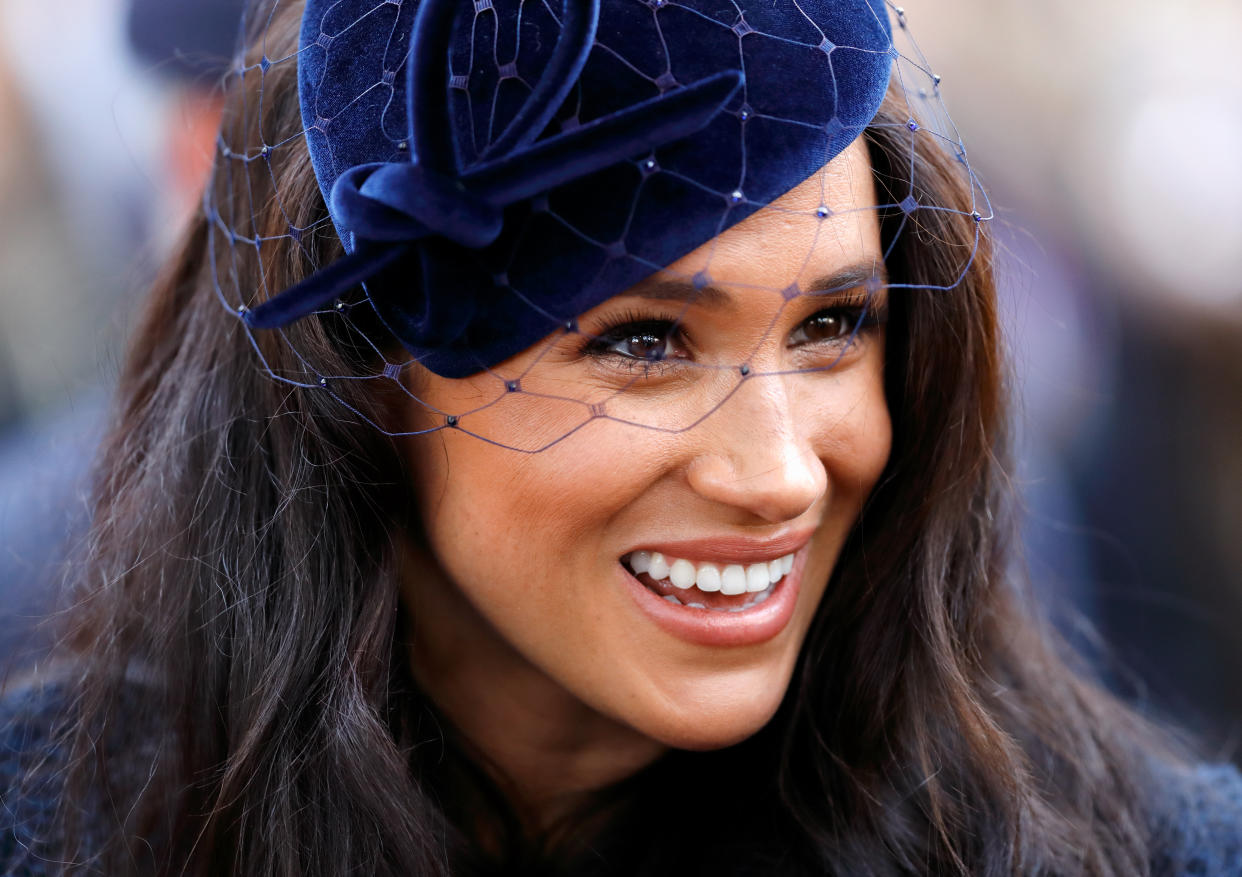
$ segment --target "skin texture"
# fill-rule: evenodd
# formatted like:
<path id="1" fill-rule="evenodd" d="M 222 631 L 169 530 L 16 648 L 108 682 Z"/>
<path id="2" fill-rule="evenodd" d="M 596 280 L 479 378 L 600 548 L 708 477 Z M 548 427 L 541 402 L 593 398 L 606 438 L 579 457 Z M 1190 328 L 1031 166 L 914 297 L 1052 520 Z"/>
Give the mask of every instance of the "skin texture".
<path id="1" fill-rule="evenodd" d="M 583 333 L 602 333 L 620 319 L 680 317 L 687 336 L 656 369 L 619 357 L 583 356 L 583 336 L 563 333 L 496 367 L 501 378 L 521 378 L 523 388 L 573 398 L 571 403 L 516 393 L 472 414 L 497 398 L 497 374 L 454 380 L 419 373 L 410 386 L 423 402 L 444 413 L 464 413 L 459 426 L 406 440 L 424 533 L 409 543 L 403 569 L 404 597 L 412 628 L 411 663 L 420 684 L 486 759 L 533 826 L 545 825 L 580 795 L 628 776 L 670 748 L 707 749 L 735 744 L 765 725 L 779 705 L 843 542 L 888 459 L 892 430 L 883 389 L 883 325 L 860 331 L 854 339 L 807 342 L 799 327 L 842 297 L 805 295 L 788 300 L 778 291 L 853 267 L 883 272 L 871 171 L 865 150 L 857 141 L 813 178 L 662 272 L 661 277 L 684 279 L 706 270 L 723 301 L 657 302 L 625 292 L 580 317 Z M 622 554 L 656 542 L 736 536 L 776 537 L 794 530 L 813 531 L 793 619 L 773 638 L 757 644 L 727 647 L 692 644 L 660 628 L 634 604 L 618 568 Z M 466 433 L 538 446 L 583 421 L 583 403 L 601 404 L 611 417 L 596 417 L 568 438 L 536 454 L 517 453 Z M 713 411 L 737 381 L 737 364 L 746 362 L 756 375 Z M 406 420 L 411 430 L 429 426 L 425 406 L 412 403 Z M 657 431 L 621 422 L 628 419 L 665 428 Z M 822 204 L 833 210 L 826 220 L 815 213 Z"/>

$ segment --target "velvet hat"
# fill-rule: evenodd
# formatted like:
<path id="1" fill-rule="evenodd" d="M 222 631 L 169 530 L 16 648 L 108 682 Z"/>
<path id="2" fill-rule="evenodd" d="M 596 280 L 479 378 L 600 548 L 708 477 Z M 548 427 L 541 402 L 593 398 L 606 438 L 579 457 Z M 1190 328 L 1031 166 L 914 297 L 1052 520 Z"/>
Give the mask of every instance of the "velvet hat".
<path id="1" fill-rule="evenodd" d="M 298 285 L 242 312 L 253 328 L 278 328 L 322 308 L 361 284 L 372 307 L 403 346 L 429 369 L 447 378 L 475 374 L 521 351 L 583 312 L 672 263 L 807 179 L 850 144 L 873 119 L 886 92 L 896 53 L 883 0 L 307 0 L 298 57 L 299 98 L 313 170 L 347 254 Z"/>

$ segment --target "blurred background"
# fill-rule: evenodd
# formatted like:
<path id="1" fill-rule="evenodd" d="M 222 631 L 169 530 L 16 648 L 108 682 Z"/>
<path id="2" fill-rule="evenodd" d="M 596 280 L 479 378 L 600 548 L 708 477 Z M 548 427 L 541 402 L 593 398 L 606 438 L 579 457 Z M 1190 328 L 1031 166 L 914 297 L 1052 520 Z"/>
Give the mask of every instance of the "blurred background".
<path id="1" fill-rule="evenodd" d="M 1242 5 L 1224 0 L 1093 0 L 907 0 L 909 28 L 943 82 L 943 94 L 997 210 L 1005 307 L 1018 397 L 1019 483 L 1025 496 L 1024 563 L 1055 619 L 1123 695 L 1192 729 L 1220 756 L 1242 761 L 1242 220 L 1242 67 L 1230 59 L 1242 32 Z M 242 0 L 0 0 L 0 656 L 41 647 L 34 619 L 49 597 L 59 561 L 84 519 L 84 473 L 101 428 L 125 335 L 146 287 L 198 200 L 214 143 L 220 72 L 228 63 Z"/>

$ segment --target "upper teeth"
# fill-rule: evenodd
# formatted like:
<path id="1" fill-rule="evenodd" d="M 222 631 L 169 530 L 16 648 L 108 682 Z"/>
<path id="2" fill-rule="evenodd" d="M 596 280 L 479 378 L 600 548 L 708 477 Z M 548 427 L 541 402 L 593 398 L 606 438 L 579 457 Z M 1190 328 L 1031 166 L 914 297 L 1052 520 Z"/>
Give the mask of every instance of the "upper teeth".
<path id="1" fill-rule="evenodd" d="M 668 579 L 676 588 L 685 589 L 695 587 L 706 592 L 718 591 L 726 595 L 735 595 L 751 592 L 761 592 L 777 582 L 793 568 L 794 553 L 770 561 L 754 563 L 748 565 L 734 564 L 697 563 L 664 555 L 659 552 L 635 551 L 624 560 L 635 574 L 646 573 L 657 581 Z"/>

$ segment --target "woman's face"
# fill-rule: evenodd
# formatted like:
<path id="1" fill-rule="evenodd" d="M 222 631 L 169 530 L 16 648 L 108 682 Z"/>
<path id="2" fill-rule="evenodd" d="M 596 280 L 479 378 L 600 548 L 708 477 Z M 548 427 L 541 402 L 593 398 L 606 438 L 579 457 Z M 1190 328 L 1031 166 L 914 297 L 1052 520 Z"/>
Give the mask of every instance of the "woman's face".
<path id="1" fill-rule="evenodd" d="M 561 334 L 496 367 L 501 378 L 520 379 L 523 392 L 506 393 L 495 373 L 455 381 L 424 373 L 416 379 L 419 398 L 442 413 L 466 413 L 458 426 L 407 441 L 426 544 L 404 584 L 414 632 L 416 674 L 479 679 L 476 705 L 516 687 L 540 700 L 568 697 L 603 717 L 665 745 L 702 750 L 736 743 L 764 726 L 779 705 L 839 552 L 890 454 L 891 426 L 883 389 L 884 333 L 882 291 L 859 320 L 859 305 L 884 269 L 867 151 L 858 141 L 816 176 L 651 279 L 581 315 L 581 334 Z M 579 430 L 538 453 L 523 453 L 478 439 L 466 431 L 507 443 L 538 447 L 585 421 Z M 411 404 L 409 427 L 427 427 L 425 407 Z M 711 288 L 686 300 L 695 274 Z M 789 296 L 794 284 L 811 295 Z"/>

